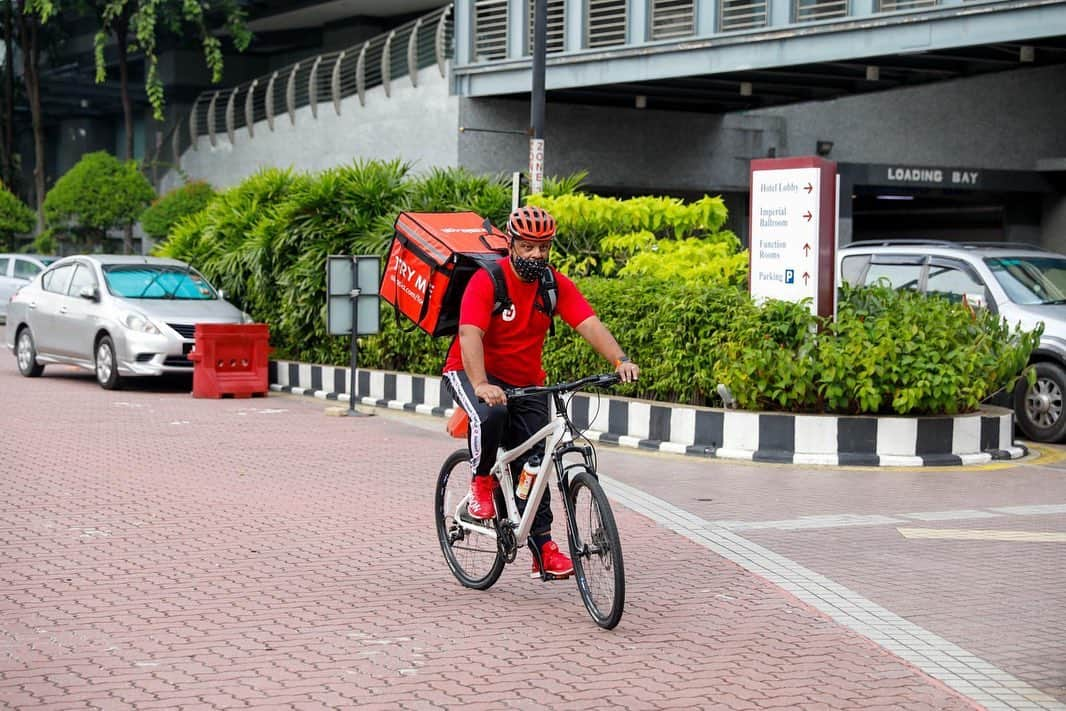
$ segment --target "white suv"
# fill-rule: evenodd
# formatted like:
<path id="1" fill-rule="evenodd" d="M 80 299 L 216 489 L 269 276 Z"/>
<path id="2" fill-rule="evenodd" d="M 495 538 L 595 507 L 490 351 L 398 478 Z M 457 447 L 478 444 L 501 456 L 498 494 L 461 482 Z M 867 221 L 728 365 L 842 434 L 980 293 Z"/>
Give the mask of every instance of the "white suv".
<path id="1" fill-rule="evenodd" d="M 1066 438 L 1066 256 L 1031 245 L 1014 243 L 961 243 L 931 240 L 857 241 L 838 249 L 838 283 L 868 286 L 883 278 L 896 289 L 909 289 L 985 306 L 1011 323 L 1030 329 L 1043 321 L 1044 331 L 1038 348 L 1030 358 L 1037 371 L 1037 382 L 1030 388 L 1021 380 L 1012 396 L 1008 394 L 1001 400 L 1014 408 L 1018 425 L 1029 439 L 1055 443 Z"/>
<path id="2" fill-rule="evenodd" d="M 5 321 L 9 301 L 14 292 L 27 283 L 57 258 L 26 254 L 0 254 L 0 324 Z"/>

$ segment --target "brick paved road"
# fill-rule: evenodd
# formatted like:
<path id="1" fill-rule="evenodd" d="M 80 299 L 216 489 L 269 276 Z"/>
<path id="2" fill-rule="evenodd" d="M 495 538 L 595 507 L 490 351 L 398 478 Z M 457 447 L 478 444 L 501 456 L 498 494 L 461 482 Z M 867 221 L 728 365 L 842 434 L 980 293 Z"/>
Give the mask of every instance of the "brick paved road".
<path id="1" fill-rule="evenodd" d="M 681 459 L 653 471 L 629 466 L 605 452 L 601 467 L 624 481 L 786 557 L 791 564 L 811 569 L 928 631 L 937 634 L 1060 701 L 1066 701 L 1066 465 L 1061 447 L 1044 447 L 1044 456 L 1039 460 L 972 468 L 901 470 L 805 468 L 771 465 L 710 466 Z M 904 532 L 914 528 L 972 532 L 966 537 L 908 538 Z M 994 540 L 992 532 L 1016 531 L 1015 540 Z"/>
<path id="2" fill-rule="evenodd" d="M 1029 555 L 1009 552 L 988 561 L 967 553 L 968 565 L 938 570 L 952 556 L 914 557 L 878 527 L 852 526 L 797 534 L 781 527 L 743 531 L 743 521 L 784 521 L 804 515 L 896 511 L 927 511 L 971 507 L 964 496 L 943 502 L 936 474 L 905 474 L 920 490 L 929 482 L 928 499 L 912 503 L 868 491 L 895 487 L 892 472 L 812 472 L 600 450 L 615 492 L 632 503 L 615 507 L 627 554 L 627 614 L 614 632 L 600 631 L 587 617 L 571 580 L 546 585 L 528 578 L 526 553 L 488 593 L 468 592 L 453 581 L 439 553 L 431 519 L 434 470 L 455 444 L 441 433 L 442 421 L 411 417 L 327 418 L 319 401 L 286 395 L 250 400 L 194 400 L 185 386 L 150 382 L 128 391 L 104 392 L 87 376 L 52 367 L 38 380 L 19 378 L 10 354 L 0 354 L 0 704 L 7 708 L 468 708 L 973 709 L 978 704 L 809 604 L 810 595 L 789 592 L 693 534 L 663 520 L 731 521 L 741 539 L 775 549 L 828 577 L 852 575 L 846 585 L 892 610 L 909 604 L 921 614 L 920 595 L 933 595 L 931 619 L 916 621 L 974 653 L 987 654 L 1019 637 L 998 632 L 986 649 L 966 647 L 966 628 L 992 609 L 969 610 L 981 572 L 1019 602 L 1008 615 L 1018 620 L 1040 595 L 1051 632 L 1062 627 L 1062 579 L 1030 594 L 1021 588 L 1061 558 L 1062 544 L 1046 543 L 1042 555 L 999 574 L 998 567 Z M 1062 472 L 1030 467 L 996 472 L 1003 481 L 1024 478 L 1017 495 L 995 505 L 1063 502 Z M 1048 644 L 1050 666 L 1061 660 L 1062 635 Z M 886 571 L 875 559 L 893 552 L 900 570 Z M 1037 476 L 1052 488 L 1021 496 Z M 991 528 L 987 523 L 952 520 L 950 528 Z M 965 548 L 957 541 L 921 541 L 922 546 Z M 957 575 L 966 572 L 956 586 L 928 582 Z M 943 590 L 961 595 L 954 613 Z"/>

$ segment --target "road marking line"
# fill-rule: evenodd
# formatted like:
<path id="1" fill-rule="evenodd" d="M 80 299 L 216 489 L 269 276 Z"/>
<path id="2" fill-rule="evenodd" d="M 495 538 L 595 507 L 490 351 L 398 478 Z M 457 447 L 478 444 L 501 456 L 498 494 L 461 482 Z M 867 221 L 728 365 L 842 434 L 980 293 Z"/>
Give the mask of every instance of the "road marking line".
<path id="1" fill-rule="evenodd" d="M 985 518 L 996 518 L 1008 515 L 1020 516 L 1039 515 L 1050 515 L 1066 513 L 1066 504 L 1043 504 L 1037 505 L 1002 507 L 993 507 L 986 510 L 972 509 L 892 514 L 856 514 L 846 513 L 806 516 L 794 519 L 761 521 L 721 520 L 710 521 L 708 525 L 735 531 L 768 529 L 783 530 L 795 530 L 895 524 L 908 522 L 904 519 L 914 519 L 926 521 L 953 520 Z"/>
<path id="2" fill-rule="evenodd" d="M 976 699 L 989 711 L 1013 711 L 1017 709 L 1038 709 L 1044 711 L 1066 711 L 1066 705 L 945 639 L 895 614 L 847 588 L 787 558 L 742 537 L 733 531 L 705 520 L 658 498 L 601 474 L 599 478 L 609 496 L 622 505 L 705 547 L 787 591 L 844 626 L 864 636 L 965 696 Z"/>
<path id="3" fill-rule="evenodd" d="M 994 530 L 937 529 L 917 528 L 897 528 L 900 534 L 907 538 L 914 539 L 978 540 L 995 541 L 1036 542 L 1066 542 L 1066 532 L 1042 532 Z"/>

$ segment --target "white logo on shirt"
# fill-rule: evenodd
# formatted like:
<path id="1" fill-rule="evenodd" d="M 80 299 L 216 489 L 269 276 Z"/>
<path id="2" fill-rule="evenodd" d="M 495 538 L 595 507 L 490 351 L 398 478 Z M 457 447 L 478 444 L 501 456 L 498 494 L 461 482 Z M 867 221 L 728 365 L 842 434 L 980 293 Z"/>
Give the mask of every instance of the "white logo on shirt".
<path id="1" fill-rule="evenodd" d="M 502 320 L 506 322 L 510 322 L 514 320 L 516 316 L 516 310 L 514 305 L 512 304 L 509 308 L 501 312 L 501 316 Z"/>

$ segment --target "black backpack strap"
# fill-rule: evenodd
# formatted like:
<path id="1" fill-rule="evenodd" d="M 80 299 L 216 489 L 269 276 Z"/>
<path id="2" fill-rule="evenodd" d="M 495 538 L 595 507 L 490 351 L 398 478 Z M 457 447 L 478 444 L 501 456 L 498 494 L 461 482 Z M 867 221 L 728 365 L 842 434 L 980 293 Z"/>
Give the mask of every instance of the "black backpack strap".
<path id="1" fill-rule="evenodd" d="M 556 310 L 558 298 L 558 291 L 557 282 L 554 270 L 549 266 L 542 274 L 540 279 L 539 286 L 540 303 L 536 307 L 550 318 L 550 327 L 549 331 L 550 335 L 554 335 L 554 314 Z"/>
<path id="2" fill-rule="evenodd" d="M 498 261 L 486 261 L 481 264 L 487 272 L 493 284 L 494 290 L 494 301 L 493 308 L 491 312 L 494 315 L 511 308 L 512 304 L 507 291 L 505 277 L 501 263 Z"/>
<path id="3" fill-rule="evenodd" d="M 542 274 L 540 278 L 539 288 L 539 292 L 541 299 L 538 308 L 550 317 L 554 315 L 557 306 L 558 296 L 558 288 L 554 270 L 549 266 Z"/>

